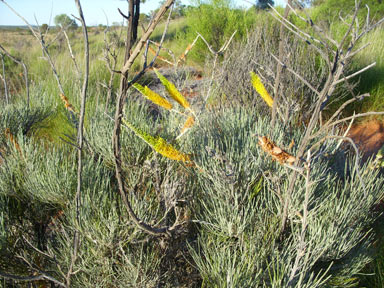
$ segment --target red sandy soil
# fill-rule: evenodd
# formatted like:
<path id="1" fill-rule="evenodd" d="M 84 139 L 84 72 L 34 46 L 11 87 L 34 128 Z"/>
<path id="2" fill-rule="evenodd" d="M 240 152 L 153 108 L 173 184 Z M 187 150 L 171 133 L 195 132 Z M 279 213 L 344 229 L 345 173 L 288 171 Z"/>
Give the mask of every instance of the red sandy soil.
<path id="1" fill-rule="evenodd" d="M 359 124 L 352 127 L 348 135 L 348 136 L 352 138 L 358 147 L 361 152 L 363 152 L 364 157 L 362 158 L 366 159 L 376 154 L 380 148 L 384 145 L 384 121 L 372 120 Z"/>

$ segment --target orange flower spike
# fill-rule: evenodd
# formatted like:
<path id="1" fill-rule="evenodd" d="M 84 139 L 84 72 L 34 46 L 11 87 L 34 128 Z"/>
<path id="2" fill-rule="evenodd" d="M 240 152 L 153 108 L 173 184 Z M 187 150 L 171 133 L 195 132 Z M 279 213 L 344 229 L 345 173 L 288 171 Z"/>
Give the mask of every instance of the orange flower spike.
<path id="1" fill-rule="evenodd" d="M 11 133 L 9 128 L 6 128 L 5 132 L 4 133 L 6 136 L 15 147 L 17 151 L 18 150 L 21 154 L 21 150 L 19 145 L 14 137 L 12 133 Z"/>
<path id="2" fill-rule="evenodd" d="M 180 133 L 182 134 L 183 133 L 188 129 L 192 127 L 194 125 L 195 121 L 194 115 L 193 117 L 192 115 L 188 117 Z"/>
<path id="3" fill-rule="evenodd" d="M 265 152 L 269 154 L 272 158 L 272 159 L 277 161 L 282 165 L 286 163 L 293 164 L 296 160 L 296 158 L 277 146 L 276 144 L 265 136 L 259 136 L 258 139 L 258 143 Z"/>

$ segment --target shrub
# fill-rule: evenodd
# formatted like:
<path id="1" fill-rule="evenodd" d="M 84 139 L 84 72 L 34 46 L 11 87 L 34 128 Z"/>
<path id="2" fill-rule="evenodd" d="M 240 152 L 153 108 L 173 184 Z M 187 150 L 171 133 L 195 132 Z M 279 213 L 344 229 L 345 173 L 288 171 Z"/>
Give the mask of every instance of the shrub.
<path id="1" fill-rule="evenodd" d="M 199 32 L 202 35 L 212 47 L 217 52 L 227 39 L 236 31 L 235 39 L 241 39 L 246 36 L 247 31 L 255 21 L 256 16 L 253 10 L 245 11 L 238 9 L 234 9 L 232 2 L 229 0 L 211 0 L 209 1 L 197 1 L 196 4 L 197 7 L 191 8 L 187 11 L 187 19 L 188 27 L 187 38 L 190 44 Z M 191 55 L 195 61 L 203 62 L 207 54 L 208 50 L 205 44 L 200 40 L 191 52 Z"/>

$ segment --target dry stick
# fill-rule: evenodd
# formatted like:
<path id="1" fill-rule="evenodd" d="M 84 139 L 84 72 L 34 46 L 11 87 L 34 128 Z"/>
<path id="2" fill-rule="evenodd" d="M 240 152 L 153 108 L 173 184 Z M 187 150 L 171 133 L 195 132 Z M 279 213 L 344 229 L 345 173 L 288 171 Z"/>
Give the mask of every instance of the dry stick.
<path id="1" fill-rule="evenodd" d="M 72 24 L 68 24 L 68 25 L 64 27 L 62 25 L 60 30 L 53 39 L 47 44 L 46 45 L 46 46 L 48 50 L 49 46 L 53 44 L 61 35 L 61 34 L 63 31 L 68 29 Z"/>
<path id="2" fill-rule="evenodd" d="M 317 43 L 320 42 L 312 37 L 307 37 L 307 34 L 303 35 L 299 33 L 303 33 L 302 32 L 301 30 L 286 19 L 284 19 L 282 15 L 280 15 L 278 11 L 272 7 L 272 9 L 278 16 L 274 15 L 276 14 L 271 14 L 273 18 L 274 18 L 278 21 L 284 25 L 284 27 L 295 35 L 302 40 L 312 47 L 321 55 L 323 59 L 327 61 L 327 65 L 329 60 L 327 54 L 323 52 L 320 48 L 313 44 L 310 40 Z"/>
<path id="3" fill-rule="evenodd" d="M 66 39 L 67 44 L 70 55 L 75 67 L 77 74 L 78 78 L 82 77 L 81 76 L 80 70 L 79 70 L 76 59 L 73 53 L 69 38 L 65 30 L 66 29 L 63 29 L 63 33 Z"/>
<path id="4" fill-rule="evenodd" d="M 47 274 L 43 273 L 40 273 L 40 275 L 34 276 L 20 276 L 8 274 L 0 271 L 0 277 L 7 279 L 18 281 L 25 281 L 32 282 L 30 281 L 48 280 L 52 282 L 61 287 L 67 287 L 65 284 L 57 280 L 51 276 Z"/>
<path id="5" fill-rule="evenodd" d="M 8 90 L 5 74 L 5 69 L 4 56 L 1 52 L 0 54 L 2 62 L 2 72 L 3 74 L 2 78 L 4 85 L 5 94 L 6 102 L 7 106 L 9 103 L 9 99 Z"/>
<path id="6" fill-rule="evenodd" d="M 294 75 L 300 80 L 309 88 L 316 94 L 319 96 L 320 96 L 320 92 L 317 91 L 311 84 L 295 71 L 287 66 L 287 65 L 282 62 L 272 53 L 270 53 L 271 55 L 280 65 L 279 67 L 281 66 L 286 69 Z"/>
<path id="7" fill-rule="evenodd" d="M 87 92 L 88 83 L 89 67 L 89 46 L 87 29 L 81 5 L 80 0 L 75 0 L 79 15 L 82 26 L 83 35 L 84 41 L 84 58 L 85 68 L 83 84 L 81 94 L 81 103 L 79 119 L 78 132 L 77 138 L 78 154 L 77 184 L 77 188 L 75 197 L 76 205 L 76 219 L 77 225 L 80 225 L 80 214 L 81 196 L 82 174 L 82 162 L 83 136 L 83 132 L 85 111 Z M 66 279 L 68 288 L 69 286 L 70 288 L 71 278 L 73 274 L 73 269 L 77 256 L 80 243 L 79 232 L 75 229 L 73 242 L 74 244 L 73 252 L 71 256 L 71 263 L 67 275 Z"/>
<path id="8" fill-rule="evenodd" d="M 169 48 L 163 47 L 161 48 L 166 51 L 167 51 L 168 54 L 172 57 L 173 61 L 172 65 L 175 66 L 176 61 L 175 58 L 176 60 L 174 53 Z M 149 42 L 153 44 L 157 47 L 159 47 L 159 43 L 155 42 L 156 41 L 149 40 Z"/>
<path id="9" fill-rule="evenodd" d="M 274 94 L 274 99 L 272 107 L 272 112 L 271 127 L 274 127 L 275 125 L 277 108 L 280 101 L 279 96 L 279 89 L 281 74 L 283 69 L 283 65 L 281 65 L 281 62 L 283 62 L 284 48 L 284 44 L 285 36 L 283 23 L 281 22 L 280 26 L 279 37 L 279 52 L 278 50 L 279 56 L 279 60 L 277 66 L 276 79 L 275 77 L 274 90 L 273 88 Z M 288 16 L 290 11 L 290 5 L 291 0 L 288 0 L 288 4 L 285 8 L 284 13 L 284 18 L 285 20 Z"/>
<path id="10" fill-rule="evenodd" d="M 112 86 L 115 73 L 113 72 L 116 68 L 117 60 L 117 53 L 116 55 L 115 51 L 111 53 L 109 45 L 106 40 L 106 30 L 104 33 L 105 50 L 105 54 L 104 58 L 109 72 L 110 72 L 110 77 L 108 82 L 107 91 L 107 97 L 105 107 L 105 112 L 107 112 L 109 102 L 112 97 Z M 111 56 L 113 60 L 113 64 L 112 65 L 110 60 L 109 55 Z"/>
<path id="11" fill-rule="evenodd" d="M 352 78 L 358 75 L 375 66 L 376 64 L 376 62 L 375 62 L 373 63 L 372 63 L 363 68 L 356 72 L 341 79 L 334 82 L 333 84 L 336 85 Z"/>
<path id="12" fill-rule="evenodd" d="M 117 53 L 116 52 L 116 48 L 115 46 L 112 52 L 111 49 L 111 45 L 107 40 L 107 34 L 109 30 L 109 26 L 104 30 L 104 59 L 106 63 L 106 65 L 110 73 L 110 77 L 108 82 L 107 91 L 107 97 L 104 111 L 107 112 L 109 102 L 112 97 L 113 86 L 113 82 L 115 74 L 114 72 L 116 69 L 118 55 L 119 49 Z M 118 38 L 117 41 L 116 45 L 117 47 L 120 40 L 122 32 L 122 29 L 120 29 L 120 33 Z M 109 55 L 111 56 L 113 60 L 113 64 L 112 65 L 110 60 Z M 108 17 L 105 15 L 106 16 L 107 24 L 108 25 Z"/>
<path id="13" fill-rule="evenodd" d="M 359 96 L 355 98 L 350 99 L 343 103 L 338 109 L 323 126 L 314 134 L 310 136 L 310 139 L 316 138 L 318 136 L 325 130 L 329 127 L 331 126 L 333 120 L 343 111 L 346 106 L 354 102 L 355 101 L 359 101 L 363 99 L 368 96 L 369 96 L 369 93 L 365 93 L 365 94 Z M 351 119 L 354 120 L 354 119 L 355 118 Z"/>
<path id="14" fill-rule="evenodd" d="M 24 76 L 26 89 L 27 95 L 27 107 L 29 107 L 30 99 L 29 90 L 28 71 L 27 67 L 22 60 L 17 58 L 13 56 L 1 45 L 0 46 L 0 50 L 6 55 L 13 61 L 18 64 L 22 66 L 24 71 Z"/>
<path id="15" fill-rule="evenodd" d="M 145 33 L 144 33 L 132 52 L 130 58 L 126 62 L 120 72 L 123 75 L 131 68 L 132 65 L 135 60 L 140 53 L 145 44 L 154 30 L 158 23 L 160 19 L 173 3 L 175 1 L 167 0 L 159 10 L 155 16 L 151 24 L 147 29 Z M 125 79 L 124 78 L 122 75 L 122 79 Z"/>
<path id="16" fill-rule="evenodd" d="M 193 48 L 200 36 L 198 35 L 193 41 L 190 45 L 188 45 L 183 54 L 181 54 L 176 63 L 176 68 L 181 62 L 185 61 L 188 54 L 192 48 Z"/>
<path id="17" fill-rule="evenodd" d="M 144 67 L 142 71 L 124 87 L 125 75 L 127 71 L 129 71 L 132 65 L 139 54 L 162 17 L 169 8 L 174 2 L 174 0 L 168 0 L 160 7 L 153 20 L 137 44 L 135 48 L 121 70 L 120 90 L 116 102 L 116 110 L 114 120 L 115 122 L 112 139 L 113 145 L 116 178 L 118 182 L 119 192 L 129 215 L 134 223 L 141 229 L 150 234 L 155 235 L 169 235 L 173 227 L 167 227 L 155 228 L 143 222 L 134 212 L 130 202 L 127 197 L 122 177 L 122 168 L 120 135 L 121 133 L 121 124 L 122 112 L 126 96 L 124 88 L 128 89 L 134 83 L 143 75 L 148 67 Z M 155 61 L 152 61 L 152 66 Z"/>
<path id="18" fill-rule="evenodd" d="M 343 137 L 347 137 L 348 134 L 351 128 L 353 123 L 354 123 L 354 119 L 352 119 L 349 124 L 343 135 Z M 343 141 L 343 139 L 340 139 L 335 149 L 333 150 L 336 151 L 337 151 L 341 145 Z M 352 115 L 355 115 L 355 111 L 354 114 Z"/>
<path id="19" fill-rule="evenodd" d="M 310 185 L 311 187 L 310 178 L 310 173 L 311 151 L 308 149 L 306 163 L 306 168 L 307 172 L 305 176 L 305 196 L 303 204 L 303 208 L 302 227 L 301 232 L 299 238 L 299 242 L 297 246 L 297 250 L 295 259 L 294 263 L 289 279 L 287 286 L 292 286 L 295 276 L 299 273 L 299 263 L 301 259 L 305 254 L 306 247 L 305 236 L 307 228 L 307 224 L 308 208 L 309 203 Z"/>
<path id="20" fill-rule="evenodd" d="M 291 7 L 292 12 L 300 19 L 308 24 L 317 32 L 319 36 L 323 36 L 324 38 L 330 42 L 336 47 L 338 46 L 337 42 L 326 34 L 324 32 L 319 26 L 315 24 L 305 9 L 299 10 L 304 12 L 307 18 L 307 19 L 304 18 Z M 301 6 L 302 6 L 301 3 L 295 0 L 293 0 L 295 3 Z M 321 42 L 324 43 L 325 43 L 325 41 Z M 289 5 L 289 4 L 290 3 L 286 4 Z"/>
<path id="21" fill-rule="evenodd" d="M 358 8 L 358 4 L 356 3 L 353 17 L 349 28 L 338 46 L 332 63 L 329 67 L 329 74 L 323 88 L 320 93 L 320 95 L 307 128 L 304 136 L 301 142 L 296 156 L 297 160 L 295 164 L 297 165 L 299 160 L 303 155 L 306 148 L 311 138 L 312 132 L 318 122 L 322 108 L 327 101 L 327 99 L 334 91 L 335 87 L 334 82 L 338 81 L 343 72 L 345 61 L 349 56 L 356 43 L 356 38 L 354 37 L 350 40 L 349 47 L 345 55 L 343 52 L 343 47 L 346 40 L 351 31 L 352 27 L 357 16 Z M 281 236 L 283 236 L 287 222 L 289 203 L 290 195 L 292 194 L 297 176 L 297 172 L 293 172 L 290 176 L 289 181 L 289 185 L 287 193 L 287 197 L 284 205 L 281 226 Z M 300 38 L 301 36 L 298 32 L 294 33 Z M 366 27 L 365 32 L 369 31 L 369 27 Z M 320 55 L 326 54 L 320 50 Z"/>
<path id="22" fill-rule="evenodd" d="M 204 99 L 204 101 L 202 107 L 197 116 L 200 116 L 206 108 L 208 100 L 211 94 L 215 72 L 218 56 L 222 54 L 228 47 L 237 32 L 237 30 L 235 30 L 231 36 L 222 46 L 218 51 L 215 51 L 203 36 L 199 33 L 197 33 L 198 35 L 203 41 L 206 45 L 209 50 L 214 56 L 214 62 L 210 81 L 207 93 Z M 197 37 L 196 40 L 198 39 Z"/>
<path id="23" fill-rule="evenodd" d="M 45 56 L 51 67 L 51 69 L 57 82 L 59 89 L 61 94 L 65 95 L 64 90 L 63 88 L 54 64 L 51 58 L 46 45 L 45 45 L 43 40 L 41 38 L 36 32 L 33 28 L 24 17 L 23 17 L 15 10 L 4 0 L 0 0 L 2 2 L 17 16 L 26 24 L 34 36 L 39 42 L 42 50 Z"/>
<path id="24" fill-rule="evenodd" d="M 336 125 L 340 123 L 361 117 L 364 117 L 376 115 L 384 115 L 384 111 L 380 112 L 372 111 L 373 112 L 368 112 L 357 114 L 353 116 L 348 117 L 341 119 L 329 124 L 329 127 Z"/>

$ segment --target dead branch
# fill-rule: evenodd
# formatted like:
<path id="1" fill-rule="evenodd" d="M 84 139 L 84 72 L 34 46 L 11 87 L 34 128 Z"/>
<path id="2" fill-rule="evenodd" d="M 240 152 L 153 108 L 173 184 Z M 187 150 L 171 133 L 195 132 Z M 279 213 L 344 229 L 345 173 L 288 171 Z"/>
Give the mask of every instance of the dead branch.
<path id="1" fill-rule="evenodd" d="M 33 276 L 21 276 L 8 274 L 0 271 L 0 277 L 7 279 L 18 281 L 29 282 L 43 280 L 47 280 L 52 282 L 61 287 L 67 287 L 65 284 L 57 280 L 51 276 L 45 273 L 40 273 L 39 275 Z"/>
<path id="2" fill-rule="evenodd" d="M 126 80 L 126 74 L 130 69 L 135 60 L 138 56 L 152 33 L 159 22 L 161 18 L 174 2 L 174 0 L 167 0 L 158 11 L 153 20 L 135 47 L 129 58 L 125 63 L 121 71 L 122 74 L 120 84 L 120 89 L 116 103 L 116 110 L 114 120 L 115 121 L 112 139 L 113 145 L 114 157 L 116 176 L 118 183 L 119 191 L 126 209 L 132 220 L 139 228 L 152 235 L 160 235 L 169 236 L 171 232 L 171 227 L 166 227 L 168 226 L 157 228 L 151 226 L 139 219 L 135 212 L 133 210 L 131 204 L 127 198 L 122 176 L 121 143 L 120 145 L 121 123 L 122 113 L 126 95 L 125 91 L 131 86 L 144 74 L 148 67 L 143 67 L 142 71 L 135 76 L 130 82 L 128 82 L 126 87 L 123 86 Z M 153 65 L 155 58 L 154 58 L 149 66 Z"/>
<path id="3" fill-rule="evenodd" d="M 334 93 L 336 85 L 349 79 L 359 74 L 373 66 L 373 64 L 367 66 L 357 72 L 343 78 L 347 62 L 352 56 L 356 54 L 354 50 L 357 44 L 357 40 L 370 31 L 376 24 L 370 25 L 367 18 L 366 24 L 361 31 L 356 19 L 359 5 L 356 0 L 354 12 L 351 21 L 348 25 L 348 28 L 340 42 L 336 42 L 325 37 L 327 41 L 317 40 L 314 37 L 308 38 L 309 34 L 304 32 L 296 26 L 285 19 L 276 11 L 274 17 L 288 29 L 292 33 L 309 44 L 313 44 L 309 40 L 321 45 L 320 46 L 312 45 L 321 56 L 327 61 L 329 73 L 326 81 L 321 90 L 316 93 L 318 97 L 315 103 L 310 120 L 300 144 L 296 155 L 297 159 L 295 165 L 296 166 L 304 154 L 311 139 L 320 134 L 313 131 L 321 118 L 321 112 L 327 104 L 332 94 Z M 288 213 L 291 194 L 294 188 L 297 176 L 297 172 L 294 171 L 290 176 L 289 181 L 289 185 L 284 202 L 282 217 L 281 228 L 282 236 L 285 229 Z M 339 123 L 360 117 L 370 115 L 375 115 L 384 114 L 384 112 L 373 112 L 363 113 L 332 122 L 333 120 L 347 105 L 356 100 L 349 100 L 340 107 L 332 117 L 320 130 L 322 131 Z M 337 44 L 335 49 L 331 50 L 327 43 L 328 41 L 333 44 Z M 340 137 L 344 140 L 349 141 L 348 137 L 339 136 L 325 136 L 335 138 Z M 323 32 L 318 29 L 313 29 L 317 36 Z M 311 19 L 307 23 L 314 27 L 314 25 Z M 312 87 L 306 84 L 312 91 L 317 90 Z M 302 77 L 298 77 L 304 84 Z M 331 60 L 328 55 L 332 55 Z M 378 23 L 382 23 L 381 19 Z"/>
<path id="4" fill-rule="evenodd" d="M 280 26 L 279 45 L 279 49 L 278 51 L 279 55 L 275 80 L 274 87 L 273 92 L 274 90 L 274 99 L 272 107 L 272 113 L 271 126 L 274 127 L 275 125 L 277 108 L 280 101 L 279 100 L 279 88 L 281 75 L 283 70 L 283 66 L 281 63 L 283 62 L 284 48 L 284 42 L 285 36 L 283 22 L 281 22 Z M 288 0 L 287 5 L 285 8 L 283 17 L 285 20 L 288 16 L 290 11 L 291 10 L 290 5 L 291 0 Z"/>
<path id="5" fill-rule="evenodd" d="M 202 107 L 199 112 L 197 116 L 201 115 L 205 109 L 212 91 L 213 82 L 215 74 L 215 72 L 218 56 L 223 54 L 224 52 L 228 47 L 237 32 L 237 30 L 235 30 L 229 39 L 225 41 L 225 42 L 218 51 L 213 50 L 212 46 L 208 43 L 206 39 L 199 33 L 197 33 L 198 35 L 203 41 L 206 45 L 209 50 L 213 55 L 214 56 L 214 60 L 210 81 L 208 86 L 208 90 L 205 97 L 203 101 Z M 194 39 L 197 40 L 197 39 L 198 38 Z"/>
<path id="6" fill-rule="evenodd" d="M 106 63 L 106 66 L 110 74 L 108 85 L 106 85 L 107 91 L 107 95 L 104 112 L 107 112 L 108 106 L 109 103 L 112 97 L 113 87 L 113 83 L 114 77 L 117 71 L 116 70 L 117 60 L 119 52 L 118 48 L 119 42 L 121 38 L 122 29 L 120 29 L 120 33 L 117 39 L 115 39 L 110 44 L 107 39 L 107 34 L 109 30 L 109 29 L 108 25 L 107 27 L 104 31 L 104 56 L 103 58 Z M 108 22 L 108 17 L 107 19 L 107 24 Z"/>
<path id="7" fill-rule="evenodd" d="M 4 86 L 6 102 L 7 106 L 9 103 L 9 97 L 7 83 L 5 73 L 5 67 L 4 56 L 1 52 L 0 54 L 2 62 L 2 71 L 3 75 L 2 76 L 2 80 L 4 84 Z"/>
<path id="8" fill-rule="evenodd" d="M 70 55 L 71 58 L 74 64 L 78 78 L 82 77 L 81 76 L 80 70 L 79 70 L 77 62 L 75 57 L 73 53 L 69 38 L 67 34 L 65 29 L 63 29 L 63 33 L 66 39 L 67 44 Z"/>
<path id="9" fill-rule="evenodd" d="M 368 65 L 356 72 L 343 78 L 336 81 L 334 81 L 333 85 L 336 85 L 352 78 L 368 70 L 376 65 L 376 62 L 375 62 Z"/>
<path id="10" fill-rule="evenodd" d="M 290 287 L 294 281 L 294 279 L 300 271 L 300 267 L 299 263 L 301 259 L 305 256 L 305 253 L 307 249 L 307 244 L 305 240 L 305 236 L 307 228 L 308 222 L 307 224 L 310 189 L 311 184 L 310 182 L 311 156 L 311 152 L 309 149 L 307 152 L 306 166 L 305 185 L 305 196 L 303 204 L 303 215 L 301 221 L 302 223 L 301 232 L 298 238 L 299 242 L 297 246 L 297 250 L 295 260 L 291 272 L 289 279 L 288 286 Z"/>
<path id="11" fill-rule="evenodd" d="M 288 67 L 287 65 L 280 61 L 280 59 L 276 57 L 272 52 L 271 55 L 280 65 L 279 67 L 284 67 L 282 68 L 286 69 L 294 75 L 301 81 L 316 94 L 319 96 L 320 94 L 320 92 L 318 91 L 306 80 L 294 70 Z M 278 101 L 276 100 L 276 98 L 274 102 Z"/>
<path id="12" fill-rule="evenodd" d="M 45 55 L 46 59 L 50 65 L 53 73 L 56 80 L 61 94 L 65 95 L 64 90 L 62 85 L 58 74 L 56 70 L 56 68 L 52 59 L 50 56 L 48 49 L 43 39 L 41 34 L 38 34 L 24 17 L 23 17 L 15 10 L 4 0 L 0 0 L 2 2 L 17 16 L 26 24 L 34 36 L 38 41 L 40 45 L 43 52 L 43 55 Z"/>
<path id="13" fill-rule="evenodd" d="M 27 66 L 25 64 L 22 60 L 17 58 L 13 56 L 1 45 L 0 46 L 0 50 L 6 55 L 13 61 L 18 64 L 22 66 L 24 71 L 24 76 L 26 88 L 27 98 L 27 107 L 29 107 L 30 99 L 29 89 L 28 72 Z M 3 68 L 4 70 L 4 67 Z"/>
<path id="14" fill-rule="evenodd" d="M 85 67 L 83 83 L 81 94 L 81 106 L 80 110 L 78 130 L 77 139 L 78 153 L 77 182 L 77 186 L 75 198 L 76 208 L 76 221 L 79 226 L 80 224 L 80 215 L 81 197 L 82 175 L 82 158 L 84 125 L 85 110 L 87 94 L 88 83 L 89 69 L 89 46 L 87 29 L 81 5 L 80 0 L 74 0 L 77 7 L 82 27 L 84 42 L 84 63 Z M 74 273 L 73 268 L 77 259 L 78 255 L 78 251 L 80 244 L 79 232 L 76 229 L 74 233 L 73 245 L 74 245 L 71 257 L 71 261 L 66 278 L 66 283 L 68 287 L 70 287 L 71 277 Z"/>

